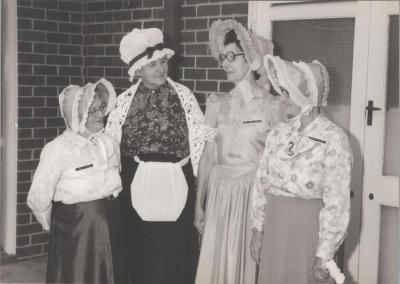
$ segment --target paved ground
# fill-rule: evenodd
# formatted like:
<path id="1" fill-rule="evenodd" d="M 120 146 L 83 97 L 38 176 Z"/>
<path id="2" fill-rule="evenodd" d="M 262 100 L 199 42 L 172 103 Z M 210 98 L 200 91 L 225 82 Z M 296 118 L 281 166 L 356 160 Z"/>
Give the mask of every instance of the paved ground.
<path id="1" fill-rule="evenodd" d="M 40 257 L 25 261 L 21 261 L 14 263 L 2 265 L 0 268 L 0 283 L 45 283 L 46 265 L 47 261 L 47 257 Z"/>

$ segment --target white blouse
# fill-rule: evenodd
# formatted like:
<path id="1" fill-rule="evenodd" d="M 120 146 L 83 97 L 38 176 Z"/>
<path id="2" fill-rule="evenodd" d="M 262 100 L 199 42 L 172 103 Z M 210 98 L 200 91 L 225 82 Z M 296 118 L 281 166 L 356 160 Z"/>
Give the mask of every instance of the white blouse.
<path id="1" fill-rule="evenodd" d="M 119 144 L 108 135 L 102 132 L 95 135 L 93 139 L 88 139 L 81 136 L 70 130 L 66 130 L 64 133 L 45 145 L 42 151 L 39 164 L 33 178 L 32 184 L 28 195 L 27 202 L 39 222 L 45 230 L 49 230 L 52 201 L 60 201 L 66 204 L 91 201 L 104 198 L 112 195 L 116 197 L 122 189 L 121 179 L 119 174 L 120 166 Z"/>
<path id="2" fill-rule="evenodd" d="M 253 195 L 253 204 L 252 213 L 253 227 L 259 231 L 263 231 L 266 205 L 268 206 L 268 193 L 280 196 L 295 197 L 307 199 L 322 199 L 324 205 L 320 212 L 319 219 L 320 226 L 319 233 L 319 241 L 316 256 L 329 260 L 333 257 L 345 237 L 350 215 L 350 188 L 352 156 L 347 136 L 342 129 L 321 114 L 304 129 L 302 133 L 297 132 L 293 121 L 288 123 L 281 123 L 271 130 L 267 138 L 265 150 L 259 165 Z"/>

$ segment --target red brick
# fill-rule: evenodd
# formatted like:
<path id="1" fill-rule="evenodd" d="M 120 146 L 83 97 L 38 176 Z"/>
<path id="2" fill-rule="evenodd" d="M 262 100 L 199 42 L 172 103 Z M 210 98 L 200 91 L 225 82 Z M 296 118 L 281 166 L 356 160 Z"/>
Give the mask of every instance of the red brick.
<path id="1" fill-rule="evenodd" d="M 48 118 L 46 119 L 47 123 L 47 127 L 63 127 L 65 126 L 65 122 L 63 118 Z"/>
<path id="2" fill-rule="evenodd" d="M 82 76 L 82 67 L 68 67 L 70 66 L 65 67 L 61 66 L 59 69 L 59 73 L 60 75 L 73 76 Z"/>
<path id="3" fill-rule="evenodd" d="M 223 4 L 222 7 L 222 13 L 223 15 L 238 14 L 247 14 L 248 12 L 248 3 L 235 3 L 233 4 Z"/>
<path id="4" fill-rule="evenodd" d="M 26 257 L 28 256 L 37 255 L 42 253 L 42 246 L 40 245 L 34 245 L 36 246 L 22 247 L 18 247 L 16 250 L 17 256 L 20 258 Z"/>
<path id="5" fill-rule="evenodd" d="M 123 2 L 121 1 L 108 1 L 106 2 L 105 3 L 105 9 L 106 11 L 115 10 L 119 10 L 123 8 Z"/>
<path id="6" fill-rule="evenodd" d="M 110 34 L 106 34 L 104 35 L 97 35 L 95 36 L 95 40 L 96 44 L 107 44 L 112 43 L 112 35 Z"/>
<path id="7" fill-rule="evenodd" d="M 69 85 L 69 78 L 65 76 L 47 76 L 46 83 L 47 85 L 52 86 L 65 86 Z"/>
<path id="8" fill-rule="evenodd" d="M 54 55 L 47 55 L 46 58 L 46 64 L 63 65 L 68 65 L 69 63 L 69 58 L 68 56 Z"/>
<path id="9" fill-rule="evenodd" d="M 33 113 L 33 109 L 31 108 L 18 108 L 18 117 L 21 118 L 26 118 L 34 116 L 32 115 Z"/>
<path id="10" fill-rule="evenodd" d="M 196 57 L 196 67 L 199 68 L 215 68 L 219 66 L 219 64 L 217 60 L 212 57 L 205 57 L 201 56 L 203 57 Z"/>
<path id="11" fill-rule="evenodd" d="M 185 19 L 185 23 L 184 28 L 185 30 L 192 29 L 196 30 L 201 29 L 207 29 L 207 19 Z"/>
<path id="12" fill-rule="evenodd" d="M 40 20 L 34 20 L 33 23 L 33 29 L 35 30 L 52 31 L 57 31 L 57 24 L 53 22 Z"/>
<path id="13" fill-rule="evenodd" d="M 34 66 L 34 74 L 37 75 L 57 75 L 57 68 L 56 66 L 38 65 L 36 66 Z"/>
<path id="14" fill-rule="evenodd" d="M 60 45 L 59 48 L 59 52 L 60 54 L 75 55 L 82 55 L 82 48 L 81 46 L 71 45 Z"/>
<path id="15" fill-rule="evenodd" d="M 18 193 L 17 196 L 17 203 L 25 203 L 27 199 L 27 195 L 29 194 L 25 193 Z M 23 161 L 23 163 L 28 162 L 30 161 Z M 25 214 L 23 215 L 28 215 L 29 217 L 29 214 Z M 21 225 L 20 223 L 19 225 Z"/>
<path id="16" fill-rule="evenodd" d="M 122 23 L 106 23 L 105 26 L 105 32 L 107 33 L 111 33 L 122 32 Z"/>
<path id="17" fill-rule="evenodd" d="M 43 85 L 44 83 L 44 77 L 42 76 L 24 75 L 19 75 L 18 77 L 18 81 L 19 85 Z"/>
<path id="18" fill-rule="evenodd" d="M 111 22 L 113 19 L 113 14 L 109 12 L 105 12 L 103 13 L 96 13 L 95 17 L 95 21 L 98 22 Z"/>
<path id="19" fill-rule="evenodd" d="M 221 5 L 217 4 L 218 5 L 202 5 L 197 7 L 197 16 L 213 16 L 220 15 L 221 11 Z"/>
<path id="20" fill-rule="evenodd" d="M 180 62 L 180 67 L 193 67 L 195 66 L 194 62 L 195 64 L 195 57 L 191 57 L 185 56 L 184 58 L 183 56 L 181 63 Z"/>
<path id="21" fill-rule="evenodd" d="M 206 79 L 206 69 L 186 69 L 185 67 L 184 72 L 184 79 Z"/>
<path id="22" fill-rule="evenodd" d="M 34 96 L 57 96 L 58 94 L 57 88 L 55 87 L 35 87 L 34 90 Z"/>
<path id="23" fill-rule="evenodd" d="M 152 17 L 152 10 L 150 9 L 140 9 L 142 10 L 134 9 L 136 10 L 132 10 L 132 19 L 135 20 L 147 19 Z"/>
<path id="24" fill-rule="evenodd" d="M 32 96 L 32 87 L 20 86 L 18 88 L 18 95 L 19 97 L 26 96 Z"/>
<path id="25" fill-rule="evenodd" d="M 103 46 L 88 46 L 87 49 L 87 54 L 88 56 L 97 55 L 104 55 L 105 53 L 105 47 Z"/>
<path id="26" fill-rule="evenodd" d="M 39 53 L 50 54 L 48 53 L 56 54 L 58 50 L 58 46 L 56 44 L 40 43 L 34 43 L 33 50 L 35 53 Z"/>
<path id="27" fill-rule="evenodd" d="M 59 23 L 58 28 L 59 26 L 59 32 L 70 33 L 81 33 L 82 31 L 81 26 L 80 24 L 66 23 Z"/>
<path id="28" fill-rule="evenodd" d="M 207 54 L 208 46 L 207 44 L 186 44 L 185 47 L 185 53 L 189 55 L 205 55 Z"/>
<path id="29" fill-rule="evenodd" d="M 78 23 L 83 23 L 83 15 L 78 13 L 71 13 L 71 22 L 77 23 L 80 22 Z"/>
<path id="30" fill-rule="evenodd" d="M 97 57 L 96 60 L 96 65 L 99 66 L 110 66 L 114 65 L 114 62 L 113 57 Z"/>
<path id="31" fill-rule="evenodd" d="M 104 11 L 105 10 L 105 6 L 104 2 L 87 2 L 89 3 L 84 3 L 86 4 L 85 11 L 96 12 L 100 11 Z"/>
<path id="32" fill-rule="evenodd" d="M 213 81 L 197 81 L 196 84 L 196 91 L 216 91 L 218 86 L 217 82 Z"/>
<path id="33" fill-rule="evenodd" d="M 69 18 L 69 13 L 64 11 L 60 11 L 48 10 L 46 12 L 46 19 L 50 20 L 65 21 L 69 21 L 70 17 Z M 53 1 L 55 0 L 51 0 Z"/>
<path id="34" fill-rule="evenodd" d="M 28 74 L 32 74 L 32 69 L 33 69 L 31 65 L 29 65 L 19 64 L 18 67 L 18 74 L 23 74 L 27 75 Z"/>
<path id="35" fill-rule="evenodd" d="M 32 43 L 30 42 L 26 42 L 18 41 L 18 52 L 32 52 Z"/>
<path id="36" fill-rule="evenodd" d="M 17 175 L 17 181 L 18 179 L 17 188 L 18 192 L 20 192 L 20 187 L 21 189 L 21 190 L 25 190 L 29 191 L 30 185 L 30 183 L 20 183 L 23 182 L 30 182 L 31 180 L 31 172 L 29 171 L 27 172 L 18 172 Z M 22 185 L 22 188 L 21 187 Z"/>
<path id="37" fill-rule="evenodd" d="M 207 79 L 214 80 L 226 80 L 226 74 L 224 70 L 222 69 L 208 69 L 207 78 Z"/>
<path id="38" fill-rule="evenodd" d="M 143 3 L 143 7 L 159 7 L 164 5 L 163 0 L 144 0 Z"/>
<path id="39" fill-rule="evenodd" d="M 83 57 L 79 56 L 71 56 L 71 61 L 70 65 L 76 65 L 80 66 L 83 65 Z"/>
<path id="40" fill-rule="evenodd" d="M 45 59 L 44 55 L 35 54 L 25 53 L 19 53 L 18 57 L 18 61 L 21 63 L 26 63 L 43 64 L 45 60 Z"/>
<path id="41" fill-rule="evenodd" d="M 36 160 L 32 160 L 34 161 L 18 161 L 18 164 L 17 169 L 20 171 L 35 170 L 38 164 L 38 161 Z"/>
<path id="42" fill-rule="evenodd" d="M 152 18 L 162 19 L 164 16 L 164 9 L 162 8 L 160 9 L 152 9 Z"/>
<path id="43" fill-rule="evenodd" d="M 34 116 L 35 118 L 40 117 L 56 117 L 58 112 L 57 108 L 35 108 L 34 111 Z"/>
<path id="44" fill-rule="evenodd" d="M 189 42 L 193 43 L 195 40 L 195 32 L 193 31 L 187 32 L 185 31 L 181 33 L 181 42 Z"/>
<path id="45" fill-rule="evenodd" d="M 20 150 L 22 151 L 18 151 L 18 160 L 26 160 L 31 159 L 32 155 L 32 151 L 28 150 Z M 26 130 L 28 129 L 23 129 Z"/>
<path id="46" fill-rule="evenodd" d="M 44 142 L 43 139 L 26 139 L 24 140 L 19 140 L 18 143 L 18 148 L 21 149 L 28 149 L 37 148 L 41 148 L 44 146 Z"/>
<path id="47" fill-rule="evenodd" d="M 49 234 L 46 232 L 42 232 L 44 233 L 35 234 L 31 235 L 31 243 L 33 244 L 44 243 L 49 241 Z"/>
<path id="48" fill-rule="evenodd" d="M 158 28 L 162 30 L 163 24 L 163 22 L 161 21 L 145 21 L 143 24 L 143 28 Z"/>
<path id="49" fill-rule="evenodd" d="M 70 40 L 71 44 L 77 44 L 82 45 L 83 41 L 83 35 L 73 34 L 70 35 Z"/>
<path id="50" fill-rule="evenodd" d="M 53 138 L 57 136 L 58 135 L 57 130 L 57 128 L 42 128 L 38 129 L 34 129 L 34 133 L 33 137 L 36 138 Z"/>
<path id="51" fill-rule="evenodd" d="M 143 5 L 142 0 L 124 0 L 124 8 L 130 9 L 135 8 L 141 8 Z"/>
<path id="52" fill-rule="evenodd" d="M 208 44 L 209 40 L 209 31 L 200 31 L 196 32 L 196 41 L 199 42 L 207 42 Z"/>
<path id="53" fill-rule="evenodd" d="M 39 19 L 44 19 L 44 10 L 42 9 L 31 8 L 23 7 L 18 7 L 17 10 L 17 14 L 18 18 L 22 18 Z"/>
<path id="54" fill-rule="evenodd" d="M 113 17 L 114 21 L 119 21 L 130 20 L 131 18 L 131 12 L 129 11 L 117 11 L 119 12 L 114 12 Z"/>
<path id="55" fill-rule="evenodd" d="M 122 69 L 117 67 L 115 68 L 113 68 L 109 67 L 111 68 L 106 68 L 105 71 L 105 76 L 108 77 L 122 77 Z"/>
<path id="56" fill-rule="evenodd" d="M 181 16 L 184 17 L 195 17 L 196 15 L 196 7 L 194 6 L 182 6 L 181 9 Z"/>
<path id="57" fill-rule="evenodd" d="M 25 41 L 40 42 L 44 42 L 45 40 L 45 32 L 39 31 L 28 31 L 20 30 L 22 31 L 18 31 L 18 40 L 21 41 Z"/>
<path id="58" fill-rule="evenodd" d="M 17 247 L 20 247 L 25 246 L 30 244 L 29 237 L 30 236 L 21 236 L 17 237 Z M 18 222 L 17 220 L 17 224 L 24 224 L 22 223 L 18 223 Z M 29 217 L 29 214 L 28 215 Z"/>
<path id="59" fill-rule="evenodd" d="M 72 11 L 78 12 L 82 12 L 83 10 L 83 5 L 80 1 L 76 2 L 75 2 L 68 0 L 64 0 L 66 1 L 59 0 L 59 10 Z"/>
<path id="60" fill-rule="evenodd" d="M 46 36 L 46 38 L 47 42 L 62 43 L 69 43 L 70 41 L 70 36 L 68 34 L 58 33 L 52 33 L 48 32 Z"/>
<path id="61" fill-rule="evenodd" d="M 32 212 L 30 208 L 25 204 L 17 204 L 17 214 L 31 213 Z M 24 233 L 24 231 L 28 231 L 32 228 L 28 227 L 26 227 L 19 230 L 22 230 Z M 17 228 L 17 233 L 18 231 L 18 226 Z M 17 234 L 18 236 L 18 233 Z"/>
<path id="62" fill-rule="evenodd" d="M 32 20 L 28 19 L 24 19 L 20 18 L 18 20 L 18 29 L 28 29 L 28 30 L 32 29 Z"/>

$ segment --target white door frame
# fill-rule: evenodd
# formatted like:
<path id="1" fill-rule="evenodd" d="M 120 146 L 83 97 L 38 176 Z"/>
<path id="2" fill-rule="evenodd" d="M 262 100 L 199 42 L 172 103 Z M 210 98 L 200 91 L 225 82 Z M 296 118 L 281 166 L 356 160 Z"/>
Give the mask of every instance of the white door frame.
<path id="1" fill-rule="evenodd" d="M 365 128 L 365 152 L 363 208 L 363 223 L 361 232 L 360 249 L 360 272 L 364 269 L 369 273 L 360 273 L 359 281 L 364 284 L 377 283 L 378 279 L 381 205 L 399 207 L 399 178 L 394 176 L 383 176 L 383 166 L 386 110 L 387 76 L 389 33 L 389 15 L 398 15 L 399 11 L 399 2 L 394 2 L 370 1 L 371 18 L 369 48 L 369 52 L 368 65 L 371 67 L 368 73 L 367 84 L 367 99 L 374 101 L 374 106 L 382 108 L 381 110 L 373 113 L 373 124 Z M 374 196 L 370 200 L 370 194 Z"/>
<path id="2" fill-rule="evenodd" d="M 5 167 L 0 185 L 5 187 L 5 196 L 2 195 L 2 208 L 1 213 L 5 215 L 4 248 L 5 253 L 10 254 L 16 254 L 16 219 L 17 197 L 17 162 L 18 140 L 18 64 L 17 52 L 18 50 L 17 39 L 17 1 L 1 0 L 2 7 L 4 20 L 5 26 L 4 33 L 2 39 L 2 63 L 6 72 L 2 72 L 1 94 L 4 99 L 3 114 L 2 129 L 5 135 L 1 139 L 1 147 L 4 149 L 2 157 Z"/>
<path id="3" fill-rule="evenodd" d="M 355 32 L 353 54 L 352 86 L 351 95 L 350 128 L 350 144 L 353 149 L 357 149 L 360 153 L 356 160 L 357 166 L 353 168 L 352 189 L 355 189 L 352 203 L 351 230 L 346 240 L 345 250 L 345 271 L 348 278 L 356 282 L 358 278 L 359 262 L 359 235 L 361 224 L 361 204 L 362 196 L 363 164 L 365 121 L 365 111 L 367 87 L 366 82 L 368 73 L 367 66 L 369 35 L 369 24 L 368 1 L 351 1 L 311 3 L 308 1 L 249 1 L 249 8 L 248 27 L 259 34 L 271 39 L 272 33 L 272 22 L 282 20 L 326 19 L 331 18 L 355 18 Z M 346 250 L 347 246 L 352 250 Z"/>

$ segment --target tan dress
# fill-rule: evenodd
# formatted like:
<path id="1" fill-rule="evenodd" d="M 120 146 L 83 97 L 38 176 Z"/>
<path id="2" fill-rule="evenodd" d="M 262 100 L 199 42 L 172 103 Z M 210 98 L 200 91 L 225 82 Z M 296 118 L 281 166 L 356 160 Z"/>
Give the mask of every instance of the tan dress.
<path id="1" fill-rule="evenodd" d="M 234 91 L 227 95 L 211 96 L 207 102 L 206 125 L 218 129 L 215 139 L 216 147 L 216 164 L 212 170 L 209 182 L 206 199 L 205 222 L 200 255 L 196 279 L 196 284 L 254 284 L 256 280 L 256 264 L 251 257 L 249 252 L 251 233 L 250 228 L 251 224 L 250 211 L 251 190 L 254 183 L 255 173 L 258 162 L 264 148 L 265 139 L 269 129 L 277 122 L 278 112 L 278 101 L 270 95 L 256 95 L 246 102 L 241 94 Z"/>

